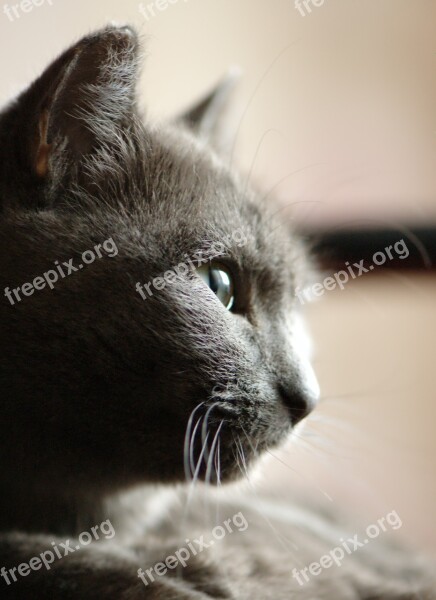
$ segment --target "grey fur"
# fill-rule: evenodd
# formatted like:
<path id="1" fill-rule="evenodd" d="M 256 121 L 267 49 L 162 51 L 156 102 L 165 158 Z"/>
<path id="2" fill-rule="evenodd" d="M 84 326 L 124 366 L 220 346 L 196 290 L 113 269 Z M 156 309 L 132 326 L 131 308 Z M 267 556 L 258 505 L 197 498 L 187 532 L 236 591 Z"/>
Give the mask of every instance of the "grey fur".
<path id="1" fill-rule="evenodd" d="M 110 517 L 116 525 L 116 542 L 96 544 L 55 563 L 50 571 L 39 570 L 9 586 L 2 584 L 1 598 L 137 599 L 274 598 L 409 599 L 418 588 L 431 599 L 426 568 L 393 550 L 379 550 L 335 574 L 329 573 L 306 589 L 297 589 L 289 577 L 289 557 L 280 555 L 248 506 L 252 529 L 226 552 L 197 558 L 180 577 L 165 577 L 146 588 L 137 577 L 137 569 L 177 548 L 187 534 L 176 527 L 182 518 L 174 507 L 171 521 L 141 528 L 141 504 L 158 492 L 149 485 L 181 483 L 185 479 L 184 449 L 187 426 L 193 413 L 207 423 L 210 439 L 220 434 L 220 478 L 227 481 L 239 477 L 238 452 L 249 462 L 263 449 L 280 443 L 313 403 L 293 340 L 294 287 L 304 273 L 305 255 L 297 238 L 263 206 L 260 196 L 246 187 L 209 145 L 205 134 L 215 130 L 210 117 L 221 103 L 222 88 L 209 97 L 210 104 L 171 125 L 151 125 L 138 110 L 135 89 L 139 65 L 138 40 L 133 29 L 111 27 L 83 39 L 62 55 L 26 92 L 0 114 L 0 289 L 15 288 L 45 272 L 58 260 L 79 259 L 82 253 L 109 238 L 116 242 L 118 256 L 102 258 L 78 273 L 11 306 L 4 297 L 0 310 L 0 386 L 2 397 L 0 448 L 0 566 L 13 567 Z M 243 230 L 247 244 L 231 248 L 223 259 L 234 274 L 237 289 L 235 311 L 228 312 L 193 271 L 144 301 L 135 290 L 136 282 L 147 282 L 201 250 L 205 254 L 237 229 Z M 314 548 L 325 548 L 326 540 L 287 524 L 288 537 L 297 537 L 309 561 Z M 198 477 L 216 482 L 219 474 L 201 456 L 201 435 L 191 440 L 194 462 L 199 464 Z M 124 493 L 141 484 L 147 486 L 132 503 Z M 195 501 L 206 507 L 213 499 L 199 490 Z M 135 540 L 127 518 L 134 509 L 137 534 Z M 406 565 L 409 573 L 397 575 L 397 565 Z M 200 526 L 186 521 L 190 532 Z"/>

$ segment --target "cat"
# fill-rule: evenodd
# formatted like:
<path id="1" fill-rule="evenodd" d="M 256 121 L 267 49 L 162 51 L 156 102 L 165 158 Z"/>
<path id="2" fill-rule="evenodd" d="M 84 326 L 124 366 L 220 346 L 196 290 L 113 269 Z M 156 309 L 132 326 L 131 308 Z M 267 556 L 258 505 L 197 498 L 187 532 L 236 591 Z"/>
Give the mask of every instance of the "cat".
<path id="1" fill-rule="evenodd" d="M 151 124 L 138 105 L 136 86 L 141 60 L 139 37 L 132 27 L 110 26 L 84 38 L 68 49 L 26 90 L 0 113 L 0 288 L 5 291 L 0 311 L 1 466 L 0 471 L 0 598 L 17 599 L 162 599 L 317 599 L 404 600 L 414 598 L 436 598 L 432 566 L 400 549 L 375 541 L 342 563 L 300 583 L 299 571 L 336 546 L 340 537 L 354 533 L 336 517 L 305 505 L 279 506 L 266 497 L 261 502 L 268 520 L 261 519 L 251 494 L 235 484 L 266 449 L 279 445 L 315 405 L 318 391 L 308 357 L 301 343 L 301 323 L 294 291 L 308 267 L 302 243 L 227 163 L 221 151 L 220 125 L 232 85 L 227 79 L 189 111 L 165 124 Z M 221 533 L 211 548 L 211 531 Z M 186 479 L 204 483 L 187 487 Z"/>

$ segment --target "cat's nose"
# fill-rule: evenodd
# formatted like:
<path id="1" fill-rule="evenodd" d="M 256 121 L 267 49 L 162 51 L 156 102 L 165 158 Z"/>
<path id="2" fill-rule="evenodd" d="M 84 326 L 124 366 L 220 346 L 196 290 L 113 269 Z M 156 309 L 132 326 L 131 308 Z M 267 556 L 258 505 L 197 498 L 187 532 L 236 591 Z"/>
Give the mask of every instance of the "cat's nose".
<path id="1" fill-rule="evenodd" d="M 310 414 L 318 402 L 320 390 L 315 376 L 312 370 L 312 377 L 287 383 L 281 382 L 278 386 L 278 391 L 281 399 L 289 412 L 293 426 Z"/>
<path id="2" fill-rule="evenodd" d="M 304 390 L 296 390 L 295 387 L 290 387 L 279 384 L 278 390 L 281 400 L 289 412 L 292 425 L 295 425 L 309 414 L 314 407 L 314 404 L 305 392 Z"/>

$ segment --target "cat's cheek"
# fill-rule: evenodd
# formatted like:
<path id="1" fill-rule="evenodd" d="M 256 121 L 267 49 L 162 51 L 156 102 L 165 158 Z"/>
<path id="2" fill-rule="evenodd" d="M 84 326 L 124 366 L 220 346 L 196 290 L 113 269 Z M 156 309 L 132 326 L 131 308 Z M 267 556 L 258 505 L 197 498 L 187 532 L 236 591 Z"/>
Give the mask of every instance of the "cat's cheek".
<path id="1" fill-rule="evenodd" d="M 303 392 L 307 400 L 309 410 L 313 410 L 316 406 L 319 400 L 320 394 L 320 389 L 317 377 L 309 360 L 304 356 L 298 358 L 299 365 L 298 365 L 301 377 Z"/>
<path id="2" fill-rule="evenodd" d="M 290 336 L 290 342 L 296 357 L 296 364 L 301 382 L 302 389 L 307 399 L 310 410 L 314 409 L 318 402 L 320 395 L 320 387 L 314 370 L 311 363 L 312 353 L 312 343 L 303 319 L 300 315 L 295 316 L 290 326 L 291 335 Z"/>

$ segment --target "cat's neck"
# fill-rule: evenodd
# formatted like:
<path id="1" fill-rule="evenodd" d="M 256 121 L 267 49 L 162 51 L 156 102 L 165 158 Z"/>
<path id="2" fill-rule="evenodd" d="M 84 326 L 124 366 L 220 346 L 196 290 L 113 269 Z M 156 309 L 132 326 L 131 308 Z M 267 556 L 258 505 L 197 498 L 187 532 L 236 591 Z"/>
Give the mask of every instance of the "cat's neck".
<path id="1" fill-rule="evenodd" d="M 73 492 L 51 493 L 38 492 L 30 493 L 13 493 L 11 489 L 0 489 L 0 531 L 23 531 L 57 536 L 63 538 L 78 536 L 81 532 L 89 532 L 95 527 L 106 521 L 110 521 L 116 532 L 118 541 L 136 534 L 145 532 L 149 526 L 153 525 L 163 512 L 166 505 L 174 496 L 175 492 L 174 488 L 163 488 L 155 486 L 143 486 L 130 491 L 109 495 L 92 494 L 82 495 Z"/>

